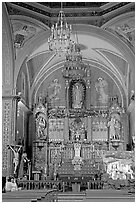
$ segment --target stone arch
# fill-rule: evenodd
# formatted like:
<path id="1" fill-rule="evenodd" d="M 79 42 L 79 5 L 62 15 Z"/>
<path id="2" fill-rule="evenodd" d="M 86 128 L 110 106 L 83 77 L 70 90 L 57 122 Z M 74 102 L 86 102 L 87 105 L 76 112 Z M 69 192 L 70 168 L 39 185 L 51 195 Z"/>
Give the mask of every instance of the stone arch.
<path id="1" fill-rule="evenodd" d="M 127 99 L 126 98 L 126 94 L 123 88 L 115 75 L 106 67 L 105 66 L 98 63 L 96 63 L 91 60 L 86 60 L 86 62 L 88 62 L 90 66 L 91 66 L 97 69 L 101 70 L 107 74 L 114 82 L 118 88 L 121 96 L 122 105 L 125 107 L 126 107 L 126 103 Z M 46 79 L 47 78 L 56 71 L 58 70 L 62 70 L 63 66 L 62 67 L 62 62 L 56 64 L 53 66 L 49 68 L 51 69 L 49 69 L 43 73 L 43 76 L 41 77 L 31 93 L 31 105 L 33 100 L 34 103 L 35 101 L 36 103 L 37 94 L 39 89 L 41 85 Z"/>
<path id="2" fill-rule="evenodd" d="M 88 25 L 84 25 L 80 24 L 76 27 L 74 24 L 74 29 L 73 34 L 77 28 L 77 34 L 80 35 L 78 34 L 90 35 L 97 36 L 102 39 L 108 42 L 117 48 L 123 55 L 127 60 L 129 64 L 130 68 L 134 73 L 134 65 L 135 67 L 134 58 L 134 54 L 126 44 L 121 41 L 118 37 L 111 33 L 102 29 L 103 28 L 98 28 L 94 26 Z M 33 53 L 34 50 L 39 47 L 45 42 L 45 49 L 49 50 L 48 49 L 47 42 L 47 38 L 49 37 L 50 33 L 50 31 L 44 32 L 46 31 L 42 31 L 40 34 L 33 39 L 31 39 L 29 43 L 25 46 L 24 46 L 23 50 L 19 53 L 18 59 L 16 60 L 15 69 L 16 71 L 15 82 L 17 78 L 17 75 L 25 57 L 27 56 L 29 57 L 31 53 Z M 16 85 L 16 82 L 15 83 Z"/>

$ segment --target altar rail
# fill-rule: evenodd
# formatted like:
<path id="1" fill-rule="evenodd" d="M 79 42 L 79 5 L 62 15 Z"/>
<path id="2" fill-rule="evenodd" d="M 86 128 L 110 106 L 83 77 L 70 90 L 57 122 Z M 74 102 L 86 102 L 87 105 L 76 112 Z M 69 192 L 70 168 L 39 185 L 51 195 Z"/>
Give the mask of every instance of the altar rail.
<path id="1" fill-rule="evenodd" d="M 72 188 L 72 183 L 74 183 L 74 181 L 71 181 L 67 179 L 63 180 L 65 181 L 52 181 L 54 180 L 46 181 L 33 181 L 29 180 L 23 181 L 17 181 L 17 184 L 19 188 L 20 186 L 22 190 L 36 190 L 40 189 L 38 190 L 47 189 L 57 189 L 58 191 L 62 191 L 64 192 L 71 188 Z M 93 181 L 89 180 L 89 181 L 84 180 L 82 181 L 76 181 L 79 182 L 81 185 L 82 186 L 80 187 L 85 186 L 85 189 L 103 189 L 103 182 L 99 180 L 100 181 Z"/>
<path id="2" fill-rule="evenodd" d="M 49 189 L 47 190 L 53 189 L 57 189 L 57 191 L 62 191 L 64 192 L 68 190 L 71 190 L 72 186 L 72 184 L 75 181 L 70 179 L 70 180 L 66 177 L 67 178 L 57 181 L 52 181 L 54 180 L 46 181 L 35 181 L 31 180 L 21 181 L 17 181 L 17 184 L 19 188 L 20 186 L 22 190 L 36 190 Z M 123 189 L 133 193 L 135 192 L 135 180 L 120 180 L 114 181 L 116 180 L 108 179 L 107 181 L 95 180 L 89 180 L 85 179 L 82 181 L 77 180 L 76 182 L 78 182 L 81 184 L 81 188 L 84 186 L 85 189 L 117 189 L 115 190 Z"/>
<path id="3" fill-rule="evenodd" d="M 22 181 L 21 180 L 17 181 L 18 188 L 19 187 L 21 187 L 21 189 L 26 190 L 30 190 L 45 189 L 54 189 L 61 190 L 62 186 L 62 181 L 52 181 L 54 180 L 46 181 L 38 181 L 30 180 Z"/>

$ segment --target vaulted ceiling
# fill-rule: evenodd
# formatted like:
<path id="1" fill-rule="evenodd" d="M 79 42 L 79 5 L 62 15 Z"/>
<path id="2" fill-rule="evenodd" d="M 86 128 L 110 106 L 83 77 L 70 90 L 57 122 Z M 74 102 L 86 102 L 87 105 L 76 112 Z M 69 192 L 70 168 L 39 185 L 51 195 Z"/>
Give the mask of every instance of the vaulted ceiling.
<path id="1" fill-rule="evenodd" d="M 134 2 L 63 2 L 62 6 L 66 17 L 68 22 L 72 24 L 77 23 L 84 23 L 97 26 L 101 26 L 112 18 L 122 14 L 123 13 L 136 10 L 135 9 L 135 7 Z M 7 8 L 9 15 L 28 16 L 32 18 L 36 19 L 41 22 L 50 27 L 52 23 L 55 22 L 62 4 L 59 2 L 6 2 Z"/>
<path id="2" fill-rule="evenodd" d="M 84 62 L 98 67 L 105 72 L 105 71 L 114 78 L 115 76 L 117 81 L 126 95 L 128 92 L 128 85 L 129 87 L 127 76 L 130 69 L 131 71 L 130 77 L 134 77 L 134 56 L 135 28 L 135 17 L 134 13 L 135 9 L 135 2 L 63 2 L 63 9 L 68 23 L 72 25 L 72 38 L 80 44 L 81 49 Z M 63 53 L 61 56 L 55 55 L 54 51 L 49 51 L 48 44 L 48 38 L 50 35 L 50 28 L 53 23 L 57 22 L 58 13 L 60 12 L 61 2 L 6 2 L 7 11 L 10 19 L 12 29 L 13 41 L 16 53 L 15 68 L 15 85 L 16 85 L 19 74 L 23 68 L 27 70 L 29 85 L 29 93 L 30 101 L 35 99 L 39 89 L 46 77 L 58 67 L 62 67 L 65 60 L 65 56 Z M 21 34 L 23 39 L 18 39 L 16 34 Z M 134 86 L 134 82 L 133 84 L 129 86 Z"/>

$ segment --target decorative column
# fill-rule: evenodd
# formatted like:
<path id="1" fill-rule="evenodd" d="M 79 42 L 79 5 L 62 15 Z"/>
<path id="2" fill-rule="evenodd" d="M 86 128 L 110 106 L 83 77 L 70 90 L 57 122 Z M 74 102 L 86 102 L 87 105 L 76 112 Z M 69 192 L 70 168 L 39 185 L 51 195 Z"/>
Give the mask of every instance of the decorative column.
<path id="1" fill-rule="evenodd" d="M 10 22 L 9 16 L 7 10 L 6 5 L 3 1 L 2 6 L 2 97 L 2 147 L 2 176 L 7 176 L 11 175 L 13 163 L 12 162 L 12 154 L 10 150 L 8 150 L 7 145 L 11 143 L 15 140 L 15 131 L 16 119 L 15 115 L 16 111 L 16 98 L 14 98 L 13 93 L 14 87 L 13 76 L 15 69 L 14 61 L 15 59 L 12 37 Z"/>
<path id="2" fill-rule="evenodd" d="M 66 143 L 69 139 L 69 120 L 68 116 L 69 108 L 69 80 L 67 80 L 65 79 L 66 86 L 65 87 L 66 92 L 65 93 L 66 108 L 65 112 L 64 125 L 64 139 Z"/>
<path id="3" fill-rule="evenodd" d="M 64 139 L 66 143 L 69 139 L 69 121 L 68 114 L 68 110 L 66 110 L 64 121 Z"/>
<path id="4" fill-rule="evenodd" d="M 129 133 L 128 136 L 128 142 L 131 146 L 132 137 L 135 137 L 135 97 L 133 93 L 131 99 L 131 100 L 127 110 L 129 120 L 130 130 L 128 133 Z"/>
<path id="5" fill-rule="evenodd" d="M 44 97 L 40 96 L 38 99 L 38 104 L 34 110 L 33 111 L 34 116 L 35 120 L 36 129 L 35 136 L 33 143 L 33 172 L 32 172 L 34 175 L 40 172 L 42 172 L 42 177 L 47 176 L 48 170 L 48 144 L 47 146 L 48 138 L 48 124 L 47 107 L 47 103 L 44 103 Z"/>
<path id="6" fill-rule="evenodd" d="M 65 96 L 66 105 L 66 109 L 69 110 L 69 80 L 65 80 L 66 85 L 65 88 L 66 89 Z"/>
<path id="7" fill-rule="evenodd" d="M 17 107 L 18 97 L 10 96 L 3 96 L 2 100 L 3 104 L 2 103 L 3 108 L 2 117 L 2 175 L 4 176 L 8 176 L 13 174 L 13 165 L 12 156 L 12 152 L 9 150 L 8 149 L 7 145 L 11 145 L 12 144 L 17 145 L 15 144 L 16 128 L 16 119 Z"/>
<path id="8" fill-rule="evenodd" d="M 123 146 L 124 150 L 126 150 L 127 144 L 131 143 L 130 142 L 129 134 L 129 130 L 128 115 L 125 113 L 124 112 L 121 116 L 122 131 L 122 134 L 123 138 L 122 139 L 124 140 L 123 143 L 124 141 Z"/>
<path id="9" fill-rule="evenodd" d="M 87 119 L 87 140 L 90 141 L 92 140 L 92 133 L 91 129 L 92 127 L 91 123 L 92 121 L 91 116 L 88 116 Z"/>
<path id="10" fill-rule="evenodd" d="M 90 74 L 90 70 L 88 68 L 87 73 L 87 78 L 86 83 L 87 81 L 86 86 L 86 108 L 89 109 L 90 109 L 91 101 L 91 87 L 90 76 L 91 78 Z"/>
<path id="11" fill-rule="evenodd" d="M 86 107 L 89 111 L 90 110 L 91 100 L 91 88 L 90 75 L 90 71 L 91 70 L 87 69 L 87 76 L 86 83 L 87 81 L 86 86 Z M 91 133 L 92 135 L 91 130 L 91 116 L 88 116 L 87 119 L 87 140 L 90 141 L 91 141 Z"/>

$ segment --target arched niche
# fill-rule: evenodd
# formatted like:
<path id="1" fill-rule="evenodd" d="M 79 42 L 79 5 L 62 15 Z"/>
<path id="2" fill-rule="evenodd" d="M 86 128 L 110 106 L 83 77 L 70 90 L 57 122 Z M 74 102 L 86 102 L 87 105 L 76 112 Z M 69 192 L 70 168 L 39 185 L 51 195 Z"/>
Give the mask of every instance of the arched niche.
<path id="1" fill-rule="evenodd" d="M 86 84 L 84 80 L 80 79 L 75 79 L 77 80 L 72 80 L 69 84 L 69 108 L 81 108 L 79 109 L 83 108 L 86 108 Z"/>

